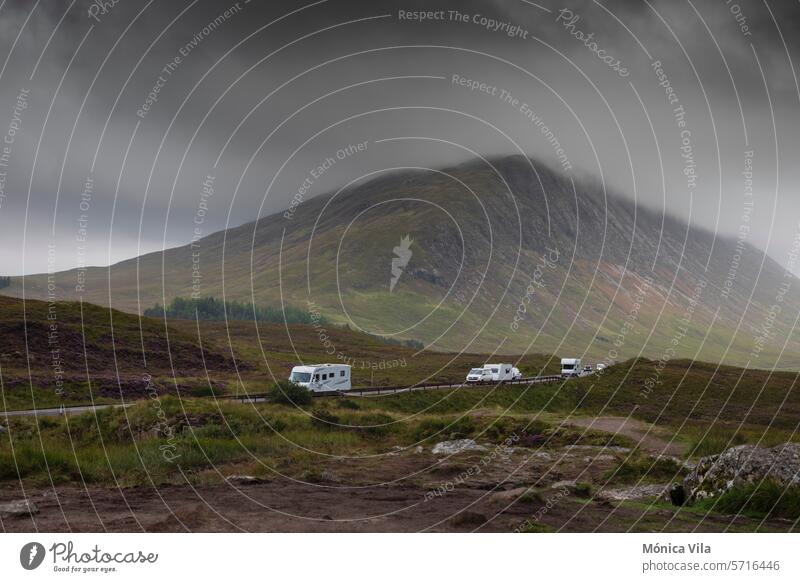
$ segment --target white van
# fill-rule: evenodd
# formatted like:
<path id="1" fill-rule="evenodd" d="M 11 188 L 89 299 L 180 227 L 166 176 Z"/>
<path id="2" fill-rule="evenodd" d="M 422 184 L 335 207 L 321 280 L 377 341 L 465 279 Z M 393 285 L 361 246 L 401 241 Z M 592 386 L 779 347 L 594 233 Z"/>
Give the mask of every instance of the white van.
<path id="1" fill-rule="evenodd" d="M 522 379 L 523 376 L 521 372 L 518 368 L 514 367 L 512 369 L 512 378 L 513 380 L 517 380 Z"/>
<path id="2" fill-rule="evenodd" d="M 574 377 L 580 376 L 582 370 L 581 365 L 581 359 L 577 358 L 561 358 L 561 376 L 565 378 Z"/>
<path id="3" fill-rule="evenodd" d="M 466 378 L 466 383 L 475 383 L 488 382 L 492 381 L 492 376 L 491 371 L 487 368 L 480 367 L 482 368 L 474 368 L 470 370 Z"/>
<path id="4" fill-rule="evenodd" d="M 319 364 L 317 365 L 294 366 L 290 375 L 289 381 L 305 387 L 312 392 L 339 391 L 351 389 L 351 366 L 342 364 Z"/>

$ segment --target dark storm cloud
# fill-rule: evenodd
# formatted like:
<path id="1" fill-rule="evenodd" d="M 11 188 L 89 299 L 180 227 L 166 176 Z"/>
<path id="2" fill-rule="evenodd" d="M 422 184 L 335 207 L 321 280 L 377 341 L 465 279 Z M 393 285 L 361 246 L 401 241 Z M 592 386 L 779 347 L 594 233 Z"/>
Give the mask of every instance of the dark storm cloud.
<path id="1" fill-rule="evenodd" d="M 328 192 L 365 173 L 392 166 L 452 164 L 473 156 L 464 149 L 439 144 L 398 142 L 374 145 L 377 139 L 400 136 L 428 136 L 459 143 L 483 155 L 514 153 L 518 147 L 558 168 L 554 147 L 515 108 L 490 95 L 452 84 L 454 73 L 507 91 L 535 109 L 557 136 L 577 175 L 602 177 L 612 189 L 726 234 L 736 233 L 741 223 L 744 152 L 753 149 L 757 207 L 750 241 L 768 247 L 780 261 L 796 230 L 798 170 L 798 94 L 790 59 L 798 64 L 798 3 L 741 1 L 673 2 L 514 1 L 426 2 L 150 2 L 121 0 L 105 9 L 84 0 L 72 4 L 7 1 L 0 12 L 0 49 L 8 61 L 0 86 L 0 132 L 5 132 L 21 89 L 31 91 L 4 187 L 0 218 L 4 239 L 20 242 L 0 249 L 0 272 L 38 272 L 47 267 L 46 243 L 56 244 L 59 269 L 83 261 L 99 264 L 191 240 L 199 209 L 204 211 L 201 235 L 285 208 L 310 168 L 346 144 L 368 140 L 372 147 L 326 174 L 309 194 Z M 695 192 L 687 192 L 678 129 L 664 90 L 650 65 L 658 60 L 688 114 L 700 184 Z M 620 60 L 630 73 L 621 78 L 572 33 L 592 34 L 599 50 Z M 445 11 L 446 19 L 421 22 L 399 18 L 399 11 Z M 207 210 L 200 208 L 203 182 L 213 174 L 216 193 Z M 563 8 L 579 18 L 570 29 L 556 19 Z M 87 244 L 76 243 L 84 217 Z M 450 17 L 449 9 L 468 15 L 466 22 Z M 25 233 L 24 265 L 19 248 Z"/>

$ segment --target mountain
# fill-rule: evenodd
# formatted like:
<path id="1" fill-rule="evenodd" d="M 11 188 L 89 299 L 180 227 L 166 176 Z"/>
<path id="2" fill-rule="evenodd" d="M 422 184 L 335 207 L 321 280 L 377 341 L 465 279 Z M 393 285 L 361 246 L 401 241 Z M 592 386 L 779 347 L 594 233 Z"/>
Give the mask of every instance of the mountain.
<path id="1" fill-rule="evenodd" d="M 301 201 L 287 211 L 209 236 L 189 245 L 86 271 L 83 300 L 137 313 L 173 297 L 212 296 L 270 306 L 290 305 L 323 314 L 328 320 L 380 335 L 421 340 L 431 349 L 505 354 L 529 351 L 616 361 L 640 355 L 665 362 L 679 357 L 755 367 L 800 367 L 800 346 L 792 325 L 800 307 L 797 281 L 760 250 L 731 238 L 724 238 L 586 183 L 576 182 L 527 157 L 515 156 L 485 161 L 475 160 L 452 168 L 388 173 L 340 192 Z M 76 270 L 52 276 L 58 299 L 75 299 Z M 25 278 L 27 297 L 47 298 L 47 274 Z M 2 293 L 21 296 L 22 279 L 13 277 Z"/>

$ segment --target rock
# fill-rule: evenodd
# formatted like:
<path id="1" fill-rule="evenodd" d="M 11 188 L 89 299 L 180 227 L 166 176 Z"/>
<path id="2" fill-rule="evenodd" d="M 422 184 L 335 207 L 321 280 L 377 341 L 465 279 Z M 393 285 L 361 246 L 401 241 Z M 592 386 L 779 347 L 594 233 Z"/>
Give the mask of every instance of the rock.
<path id="1" fill-rule="evenodd" d="M 508 504 L 509 503 L 517 501 L 527 493 L 531 493 L 531 489 L 525 485 L 520 487 L 515 487 L 511 489 L 494 492 L 491 496 L 490 499 L 495 502 Z"/>
<path id="2" fill-rule="evenodd" d="M 616 457 L 612 455 L 599 454 L 594 457 L 584 457 L 584 462 L 588 464 L 595 462 L 612 461 L 616 460 Z"/>
<path id="3" fill-rule="evenodd" d="M 786 443 L 772 448 L 764 448 L 751 445 L 742 445 L 730 448 L 718 455 L 701 458 L 697 465 L 685 479 L 683 485 L 691 502 L 722 494 L 734 487 L 756 484 L 767 478 L 784 487 L 793 486 L 800 486 L 800 443 Z"/>
<path id="4" fill-rule="evenodd" d="M 625 488 L 609 489 L 604 489 L 598 492 L 597 496 L 602 499 L 613 501 L 623 501 L 640 499 L 654 497 L 662 497 L 667 489 L 669 488 L 669 484 L 653 484 L 649 485 L 639 485 Z"/>
<path id="5" fill-rule="evenodd" d="M 433 448 L 433 454 L 445 454 L 450 455 L 466 451 L 480 451 L 485 450 L 485 447 L 477 444 L 473 439 L 460 439 L 458 440 L 438 442 Z"/>
<path id="6" fill-rule="evenodd" d="M 263 480 L 254 476 L 248 475 L 233 475 L 226 477 L 226 482 L 241 485 L 251 485 L 265 482 Z"/>
<path id="7" fill-rule="evenodd" d="M 0 518 L 5 518 L 23 516 L 39 514 L 39 509 L 34 502 L 27 500 L 20 500 L 6 503 L 0 505 Z"/>
<path id="8" fill-rule="evenodd" d="M 338 475 L 328 469 L 324 469 L 320 475 L 320 482 L 327 483 L 340 483 L 341 479 Z"/>

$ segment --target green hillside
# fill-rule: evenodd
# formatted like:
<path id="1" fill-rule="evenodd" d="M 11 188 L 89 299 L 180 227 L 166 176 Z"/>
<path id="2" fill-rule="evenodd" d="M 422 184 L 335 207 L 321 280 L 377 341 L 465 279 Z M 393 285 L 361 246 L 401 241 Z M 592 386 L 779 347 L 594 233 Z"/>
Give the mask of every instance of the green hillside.
<path id="1" fill-rule="evenodd" d="M 432 350 L 512 354 L 530 351 L 614 361 L 641 356 L 665 360 L 685 358 L 762 368 L 800 368 L 800 341 L 791 324 L 800 307 L 797 284 L 777 263 L 747 243 L 743 246 L 645 208 L 588 183 L 576 184 L 525 157 L 494 159 L 494 168 L 476 161 L 438 172 L 419 171 L 389 174 L 355 186 L 335 197 L 323 196 L 302 202 L 291 215 L 277 214 L 205 238 L 189 246 L 153 253 L 106 268 L 88 270 L 83 299 L 134 313 L 166 299 L 214 296 L 236 301 L 318 312 L 330 321 L 379 335 L 419 340 Z M 75 297 L 75 271 L 55 275 L 58 298 Z M 26 296 L 46 298 L 46 277 L 37 275 L 25 279 Z M 403 240 L 409 240 L 407 264 L 393 264 Z M 2 293 L 22 295 L 21 279 L 13 277 Z M 193 253 L 198 253 L 201 282 L 193 278 Z"/>

